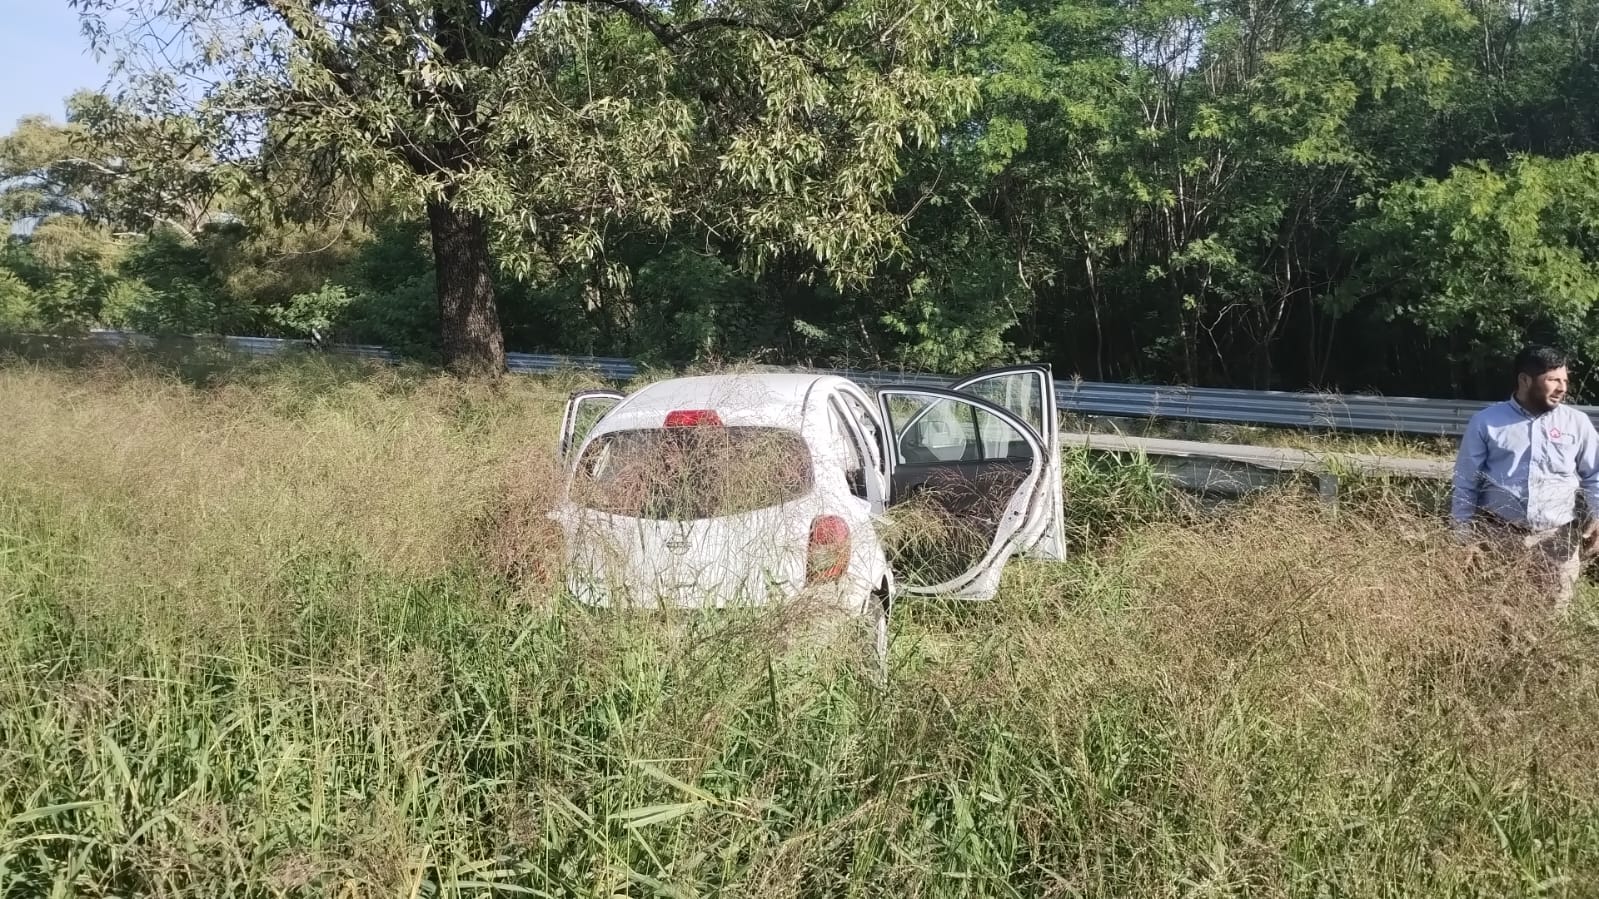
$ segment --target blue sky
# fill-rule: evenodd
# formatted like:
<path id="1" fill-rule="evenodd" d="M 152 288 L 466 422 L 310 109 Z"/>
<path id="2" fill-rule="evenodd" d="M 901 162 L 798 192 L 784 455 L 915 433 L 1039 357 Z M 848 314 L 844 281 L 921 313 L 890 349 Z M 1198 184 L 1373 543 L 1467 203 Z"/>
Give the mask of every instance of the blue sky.
<path id="1" fill-rule="evenodd" d="M 11 131 L 20 116 L 41 112 L 59 121 L 64 118 L 64 100 L 79 88 L 102 89 L 106 80 L 108 65 L 93 58 L 79 29 L 77 13 L 65 0 L 0 0 L 0 134 Z"/>

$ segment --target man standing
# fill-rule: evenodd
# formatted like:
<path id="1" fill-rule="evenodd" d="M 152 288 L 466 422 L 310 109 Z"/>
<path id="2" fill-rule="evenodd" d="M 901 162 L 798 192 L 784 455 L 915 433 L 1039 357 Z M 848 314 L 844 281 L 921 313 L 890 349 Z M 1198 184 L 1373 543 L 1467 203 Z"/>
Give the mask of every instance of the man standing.
<path id="1" fill-rule="evenodd" d="M 1557 612 L 1568 608 L 1582 565 L 1582 553 L 1599 547 L 1599 435 L 1586 413 L 1563 405 L 1567 391 L 1567 360 L 1557 349 L 1532 345 L 1515 357 L 1516 386 L 1512 398 L 1484 408 L 1471 418 L 1462 439 L 1454 471 L 1451 515 L 1457 535 L 1464 540 L 1512 551 L 1527 562 L 1534 581 L 1551 595 Z M 1576 500 L 1579 492 L 1585 497 L 1585 524 L 1579 525 Z"/>

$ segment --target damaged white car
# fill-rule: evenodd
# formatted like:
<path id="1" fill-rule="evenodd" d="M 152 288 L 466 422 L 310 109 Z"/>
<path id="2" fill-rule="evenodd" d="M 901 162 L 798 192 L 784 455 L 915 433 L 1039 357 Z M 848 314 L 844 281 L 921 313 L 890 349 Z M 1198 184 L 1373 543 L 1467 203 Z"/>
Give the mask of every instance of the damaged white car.
<path id="1" fill-rule="evenodd" d="M 1065 558 L 1060 450 L 1053 378 L 1049 367 L 1026 365 L 983 372 L 943 388 L 916 386 L 867 387 L 836 374 L 742 373 L 665 379 L 628 394 L 593 389 L 572 394 L 559 435 L 567 485 L 552 516 L 564 532 L 569 589 L 578 600 L 594 605 L 700 608 L 810 601 L 866 619 L 882 653 L 892 604 L 900 595 L 935 595 L 982 601 L 994 597 L 1004 564 L 1016 554 L 1055 560 Z M 904 536 L 905 509 L 922 512 L 922 532 Z"/>

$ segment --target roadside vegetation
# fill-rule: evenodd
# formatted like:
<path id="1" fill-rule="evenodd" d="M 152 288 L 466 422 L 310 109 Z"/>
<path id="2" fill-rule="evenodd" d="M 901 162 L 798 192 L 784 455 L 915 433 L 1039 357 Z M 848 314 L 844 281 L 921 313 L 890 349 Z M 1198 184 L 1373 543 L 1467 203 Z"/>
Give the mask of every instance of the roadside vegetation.
<path id="1" fill-rule="evenodd" d="M 845 661 L 779 654 L 770 624 L 758 618 L 670 619 L 593 614 L 561 601 L 538 515 L 555 486 L 551 446 L 564 386 L 527 378 L 484 387 L 431 373 L 304 359 L 210 368 L 202 378 L 127 360 L 73 368 L 11 362 L 0 373 L 0 896 L 765 896 L 1584 895 L 1599 875 L 1599 632 L 1585 597 L 1570 620 L 1553 623 L 1531 606 L 1516 571 L 1464 568 L 1434 518 L 1375 488 L 1330 509 L 1292 489 L 1205 511 L 1168 494 L 1145 466 L 1074 456 L 1067 464 L 1072 561 L 1015 565 L 993 604 L 905 603 L 897 610 L 887 684 Z"/>
<path id="2" fill-rule="evenodd" d="M 663 6 L 584 0 L 271 0 L 73 0 L 86 38 L 114 77 L 0 131 L 0 330 L 70 333 L 97 326 L 164 334 L 258 334 L 378 344 L 466 371 L 498 368 L 503 349 L 619 355 L 669 365 L 748 360 L 960 373 L 1019 359 L 1053 360 L 1062 378 L 1493 399 L 1506 393 L 1504 362 L 1527 339 L 1557 343 L 1574 353 L 1574 394 L 1591 398 L 1599 352 L 1599 4 L 1592 0 L 1179 0 L 1157 3 L 1041 0 L 695 0 Z"/>

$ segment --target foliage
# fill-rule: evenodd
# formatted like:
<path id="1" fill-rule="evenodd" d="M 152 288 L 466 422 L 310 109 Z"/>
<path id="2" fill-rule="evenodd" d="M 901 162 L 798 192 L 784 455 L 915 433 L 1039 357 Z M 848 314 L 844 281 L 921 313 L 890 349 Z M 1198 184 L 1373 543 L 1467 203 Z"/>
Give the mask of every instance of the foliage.
<path id="1" fill-rule="evenodd" d="M 132 329 L 157 333 L 238 333 L 255 330 L 254 312 L 244 303 L 236 303 L 217 276 L 204 246 L 190 242 L 176 232 L 163 229 L 154 232 L 129 248 L 121 271 L 144 285 L 147 297 L 161 301 L 149 304 L 137 303 L 124 307 L 126 318 L 120 323 Z"/>
<path id="2" fill-rule="evenodd" d="M 1513 354 L 1517 342 L 1531 332 L 1599 359 L 1599 331 L 1594 328 L 1599 285 L 1599 154 L 1583 154 L 1559 160 L 1521 156 L 1502 169 L 1480 164 L 1458 167 L 1446 178 L 1395 184 L 1384 193 L 1377 213 L 1352 234 L 1370 259 L 1361 275 L 1342 286 L 1347 304 L 1358 302 L 1362 293 L 1375 295 L 1387 315 L 1412 318 L 1437 334 L 1459 333 L 1470 341 L 1469 351 L 1487 357 Z"/>
<path id="3" fill-rule="evenodd" d="M 1065 450 L 1062 465 L 1066 537 L 1076 551 L 1093 552 L 1117 538 L 1123 539 L 1156 522 L 1178 520 L 1191 509 L 1193 501 L 1162 476 L 1156 463 L 1142 455 L 1108 457 L 1081 447 L 1070 447 Z"/>
<path id="4" fill-rule="evenodd" d="M 431 277 L 399 283 L 391 290 L 364 289 L 328 282 L 318 289 L 295 295 L 286 305 L 272 308 L 270 314 L 277 325 L 290 335 L 310 338 L 321 343 L 377 344 L 414 358 L 433 358 L 436 354 L 436 304 Z"/>
<path id="5" fill-rule="evenodd" d="M 637 309 L 633 355 L 649 362 L 714 358 L 720 355 L 741 356 L 756 354 L 774 342 L 774 323 L 760 313 L 752 285 L 723 260 L 679 246 L 669 246 L 659 255 L 641 263 L 633 280 L 634 305 Z"/>
<path id="6" fill-rule="evenodd" d="M 11 272 L 0 270 L 0 332 L 8 331 L 17 332 L 37 330 L 45 326 L 29 286 Z"/>
<path id="7" fill-rule="evenodd" d="M 79 216 L 98 226 L 123 231 L 165 227 L 191 234 L 203 226 L 229 179 L 201 150 L 195 123 L 181 117 L 146 117 L 93 92 L 79 92 L 68 98 L 66 124 L 56 124 L 42 116 L 25 116 L 11 133 L 0 139 L 0 220 L 37 222 L 61 216 Z"/>
<path id="8" fill-rule="evenodd" d="M 262 161 L 269 166 L 277 156 L 322 158 L 358 183 L 374 185 L 426 208 L 435 251 L 443 347 L 452 367 L 467 373 L 503 369 L 503 349 L 492 280 L 495 267 L 539 281 L 553 261 L 588 262 L 602 256 L 607 228 L 686 226 L 720 242 L 733 242 L 752 265 L 790 247 L 811 254 L 841 279 L 859 274 L 885 248 L 892 249 L 901 221 L 881 204 L 893 186 L 902 145 L 933 143 L 939 125 L 970 100 L 972 81 L 928 66 L 937 50 L 977 21 L 982 3 L 935 0 L 833 0 L 823 3 L 681 3 L 666 7 L 636 3 L 425 0 L 319 3 L 308 0 L 75 0 L 95 41 L 135 67 L 153 39 L 187 46 L 133 79 L 134 102 L 166 114 L 181 109 L 212 156 L 232 160 L 263 138 Z"/>
<path id="9" fill-rule="evenodd" d="M 77 97 L 65 126 L 32 119 L 0 143 L 10 209 L 48 212 L 5 268 L 27 285 L 44 328 L 141 321 L 164 327 L 330 333 L 448 358 L 452 310 L 477 309 L 478 334 L 502 333 L 514 348 L 635 356 L 665 363 L 728 359 L 960 370 L 1021 358 L 1053 361 L 1058 371 L 1102 379 L 1500 396 L 1504 354 L 1526 338 L 1557 339 L 1579 352 L 1579 374 L 1599 359 L 1593 326 L 1592 158 L 1599 148 L 1599 4 L 1591 0 L 1293 0 L 1261 6 L 1224 0 L 1005 0 L 953 23 L 942 0 L 852 0 L 839 4 L 734 4 L 723 18 L 694 3 L 669 10 L 574 0 L 553 5 L 512 41 L 455 47 L 418 1 L 313 5 L 279 0 L 226 20 L 227 2 L 160 4 L 216 27 L 177 70 L 144 71 L 117 100 Z M 213 269 L 168 282 L 125 261 L 164 227 L 140 209 L 171 219 L 206 210 L 184 239 Z M 129 48 L 148 34 L 116 32 L 101 0 L 82 4 L 96 37 Z M 214 93 L 174 90 L 180 82 L 220 52 L 227 58 Z M 493 310 L 452 302 L 442 283 L 496 285 Z M 417 167 L 400 140 L 462 151 Z M 314 26 L 346 11 L 357 26 L 337 40 Z M 313 12 L 302 30 L 245 25 Z M 454 236 L 479 249 L 438 251 L 440 226 Z M 481 37 L 494 15 L 450 26 Z M 367 87 L 345 84 L 340 59 Z M 888 27 L 901 43 L 872 43 Z"/>
<path id="10" fill-rule="evenodd" d="M 343 319 L 356 299 L 343 285 L 324 284 L 320 289 L 295 295 L 286 306 L 273 309 L 272 314 L 277 323 L 288 330 L 305 335 L 317 341 L 323 341 L 332 333 L 335 323 Z"/>

